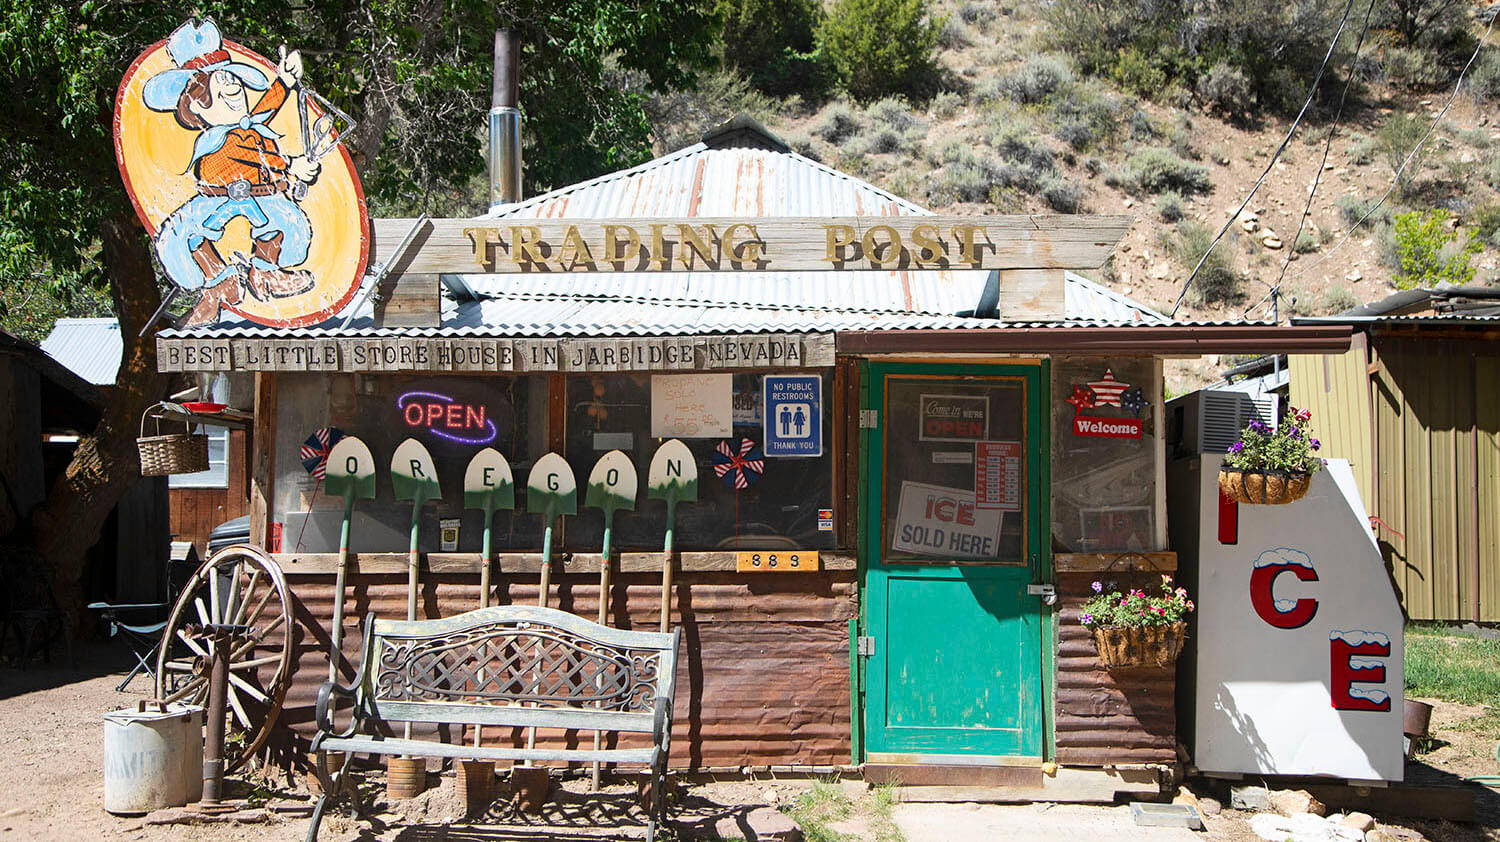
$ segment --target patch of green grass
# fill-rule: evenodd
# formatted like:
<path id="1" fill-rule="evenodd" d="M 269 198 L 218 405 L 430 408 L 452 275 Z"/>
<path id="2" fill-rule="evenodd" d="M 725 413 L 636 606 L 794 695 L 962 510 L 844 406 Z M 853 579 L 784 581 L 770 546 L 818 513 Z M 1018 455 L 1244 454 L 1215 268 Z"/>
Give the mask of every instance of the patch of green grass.
<path id="1" fill-rule="evenodd" d="M 1489 728 L 1500 733 L 1500 711 L 1494 707 L 1500 698 L 1500 641 L 1485 639 L 1457 632 L 1438 626 L 1413 624 L 1407 628 L 1405 639 L 1405 685 L 1408 695 L 1440 699 L 1467 704 L 1483 704 L 1491 706 Z"/>
<path id="2" fill-rule="evenodd" d="M 806 842 L 843 842 L 845 836 L 827 827 L 827 824 L 849 817 L 853 811 L 853 803 L 836 784 L 815 780 L 812 787 L 800 794 L 785 810 L 801 827 L 805 835 Z"/>

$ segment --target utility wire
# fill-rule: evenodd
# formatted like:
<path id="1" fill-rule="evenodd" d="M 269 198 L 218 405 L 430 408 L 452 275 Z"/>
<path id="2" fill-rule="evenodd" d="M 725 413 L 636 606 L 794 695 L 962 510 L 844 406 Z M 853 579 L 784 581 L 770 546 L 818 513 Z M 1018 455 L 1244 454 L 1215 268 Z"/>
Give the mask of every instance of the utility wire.
<path id="1" fill-rule="evenodd" d="M 1346 78 L 1332 124 L 1328 131 L 1323 149 L 1303 211 L 1298 220 L 1297 228 L 1290 241 L 1285 244 L 1287 249 L 1286 256 L 1279 274 L 1266 297 L 1243 313 L 1242 318 L 1247 317 L 1252 309 L 1269 298 L 1272 304 L 1272 319 L 1279 322 L 1278 296 L 1287 272 L 1297 252 L 1296 247 L 1311 212 L 1312 205 L 1331 151 L 1331 146 L 1338 129 L 1354 79 L 1354 70 L 1368 32 L 1371 18 L 1376 0 L 1370 0 L 1362 24 L 1353 55 L 1350 60 L 1350 70 Z"/>
<path id="2" fill-rule="evenodd" d="M 1465 77 L 1485 45 L 1500 15 L 1490 15 L 1488 25 L 1473 54 L 1460 73 L 1451 94 L 1425 134 L 1416 144 L 1396 172 L 1391 183 L 1374 206 L 1368 209 L 1360 219 L 1351 226 L 1343 238 L 1316 261 L 1298 271 L 1296 278 L 1300 278 L 1327 260 L 1351 239 L 1355 231 L 1381 207 L 1400 183 L 1403 174 L 1446 115 L 1457 96 Z"/>
<path id="3" fill-rule="evenodd" d="M 1347 0 L 1341 20 L 1310 89 L 1306 100 L 1285 137 L 1268 162 L 1265 169 L 1239 207 L 1227 220 L 1200 259 L 1182 288 L 1169 315 L 1173 319 L 1181 305 L 1191 284 L 1211 253 L 1254 196 L 1256 192 L 1263 183 L 1279 157 L 1288 145 L 1313 101 L 1326 69 L 1347 24 L 1355 0 Z"/>

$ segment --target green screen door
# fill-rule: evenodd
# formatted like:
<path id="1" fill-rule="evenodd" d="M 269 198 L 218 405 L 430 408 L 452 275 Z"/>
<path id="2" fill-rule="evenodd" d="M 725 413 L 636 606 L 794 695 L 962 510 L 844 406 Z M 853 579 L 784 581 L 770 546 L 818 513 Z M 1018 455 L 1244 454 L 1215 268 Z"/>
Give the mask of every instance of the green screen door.
<path id="1" fill-rule="evenodd" d="M 1041 758 L 1043 750 L 1042 600 L 1027 590 L 1044 571 L 1042 553 L 1046 397 L 1042 365 L 934 366 L 871 364 L 867 408 L 877 410 L 877 424 L 868 441 L 865 622 L 875 647 L 866 660 L 865 736 L 869 759 L 879 762 L 883 755 L 955 755 Z"/>

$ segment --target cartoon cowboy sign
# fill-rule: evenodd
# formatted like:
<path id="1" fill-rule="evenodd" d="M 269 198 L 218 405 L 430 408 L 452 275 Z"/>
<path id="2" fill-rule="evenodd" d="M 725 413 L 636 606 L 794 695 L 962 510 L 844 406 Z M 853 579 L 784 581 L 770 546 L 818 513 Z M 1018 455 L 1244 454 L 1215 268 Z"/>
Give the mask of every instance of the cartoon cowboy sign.
<path id="1" fill-rule="evenodd" d="M 283 49 L 276 65 L 223 39 L 213 21 L 187 22 L 136 60 L 121 85 L 116 105 L 116 147 L 122 174 L 143 222 L 152 230 L 161 264 L 173 284 L 202 296 L 183 324 L 190 326 L 215 321 L 225 310 L 266 325 L 297 326 L 323 321 L 347 304 L 358 286 L 367 254 L 365 207 L 352 165 L 332 130 L 333 120 L 321 109 L 310 119 L 314 100 L 304 88 L 301 54 Z M 320 157 L 334 163 L 325 173 Z"/>

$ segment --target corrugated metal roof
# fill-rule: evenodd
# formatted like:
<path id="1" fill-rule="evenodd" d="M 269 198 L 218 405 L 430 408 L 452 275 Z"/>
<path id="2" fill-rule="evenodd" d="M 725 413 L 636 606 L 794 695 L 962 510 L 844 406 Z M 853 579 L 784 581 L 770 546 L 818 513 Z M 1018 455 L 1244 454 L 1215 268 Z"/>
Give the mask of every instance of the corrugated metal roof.
<path id="1" fill-rule="evenodd" d="M 284 330 L 226 321 L 213 328 L 164 335 L 271 336 L 381 335 L 526 336 L 583 335 L 685 335 L 728 332 L 789 332 L 888 329 L 1001 328 L 1015 324 L 972 316 L 993 273 L 945 270 L 771 273 L 639 273 L 447 275 L 441 328 L 375 330 L 369 305 L 361 305 L 346 332 L 343 315 L 321 327 Z M 491 211 L 491 218 L 627 218 L 631 217 L 931 215 L 929 211 L 866 182 L 779 147 L 769 139 L 763 146 L 696 144 L 654 160 Z M 1167 317 L 1076 274 L 1068 273 L 1062 325 L 1170 325 Z"/>
<path id="2" fill-rule="evenodd" d="M 41 349 L 64 366 L 93 385 L 114 385 L 123 353 L 123 342 L 118 321 L 111 317 L 98 318 L 60 318 L 40 345 Z"/>

